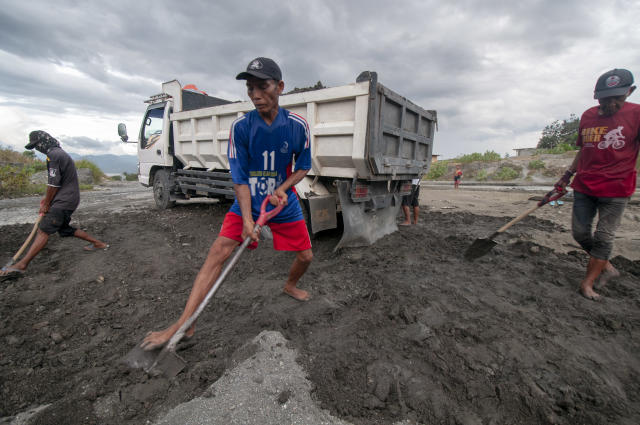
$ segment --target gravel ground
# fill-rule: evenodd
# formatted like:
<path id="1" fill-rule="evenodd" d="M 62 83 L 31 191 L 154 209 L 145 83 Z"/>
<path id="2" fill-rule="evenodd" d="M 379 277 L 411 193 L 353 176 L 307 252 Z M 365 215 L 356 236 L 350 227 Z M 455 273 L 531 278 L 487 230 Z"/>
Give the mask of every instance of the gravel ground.
<path id="1" fill-rule="evenodd" d="M 570 205 L 541 208 L 501 236 L 492 252 L 473 262 L 463 261 L 462 254 L 475 238 L 485 237 L 531 205 L 531 194 L 442 190 L 421 190 L 422 216 L 417 226 L 404 227 L 368 247 L 333 250 L 340 236 L 333 232 L 322 233 L 313 241 L 314 261 L 300 284 L 313 295 L 308 303 L 299 303 L 280 293 L 292 255 L 272 250 L 268 242 L 243 256 L 200 318 L 194 338 L 177 346 L 188 367 L 172 380 L 124 367 L 120 359 L 151 330 L 167 326 L 181 311 L 194 279 L 228 207 L 212 203 L 184 204 L 163 212 L 152 208 L 151 192 L 134 184 L 85 194 L 72 223 L 111 243 L 109 251 L 84 252 L 78 239 L 53 237 L 22 278 L 0 284 L 0 424 L 42 425 L 189 423 L 197 417 L 219 423 L 347 423 L 357 425 L 408 423 L 437 424 L 640 424 L 640 346 L 640 269 L 634 237 L 640 212 L 636 204 L 626 210 L 613 261 L 622 275 L 600 290 L 605 299 L 597 304 L 576 294 L 587 259 L 570 238 Z M 9 258 L 28 234 L 31 224 L 3 224 L 0 230 L 0 258 Z M 16 201 L 23 207 L 37 209 L 37 199 Z"/>

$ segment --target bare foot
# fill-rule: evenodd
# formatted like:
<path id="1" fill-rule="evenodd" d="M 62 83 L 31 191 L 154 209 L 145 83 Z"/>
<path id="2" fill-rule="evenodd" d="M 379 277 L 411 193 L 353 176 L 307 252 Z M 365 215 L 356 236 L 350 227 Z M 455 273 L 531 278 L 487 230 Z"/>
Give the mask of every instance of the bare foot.
<path id="1" fill-rule="evenodd" d="M 284 293 L 299 301 L 308 301 L 310 298 L 310 294 L 306 291 L 300 289 L 294 286 L 292 287 L 285 286 L 283 289 Z"/>
<path id="2" fill-rule="evenodd" d="M 597 285 L 602 288 L 606 286 L 607 282 L 611 279 L 620 276 L 619 272 L 609 261 L 605 267 L 605 268 L 599 277 L 597 281 Z"/>
<path id="3" fill-rule="evenodd" d="M 403 226 L 407 226 L 411 225 L 411 223 L 407 221 L 401 223 L 398 225 Z"/>
<path id="4" fill-rule="evenodd" d="M 26 266 L 24 266 L 19 263 L 15 263 L 15 264 L 6 267 L 2 267 L 1 271 L 0 269 L 0 276 L 3 276 L 15 271 L 19 272 L 23 272 L 26 270 Z"/>
<path id="5" fill-rule="evenodd" d="M 163 347 L 179 329 L 180 325 L 177 323 L 161 331 L 151 332 L 147 333 L 147 334 L 140 346 L 143 350 L 147 351 L 151 351 L 155 349 Z M 187 340 L 194 336 L 195 329 L 195 325 L 192 325 L 185 333 L 182 340 Z"/>
<path id="6" fill-rule="evenodd" d="M 109 248 L 109 245 L 103 242 L 100 242 L 92 244 L 86 245 L 83 249 L 86 251 L 105 250 Z"/>
<path id="7" fill-rule="evenodd" d="M 581 287 L 580 292 L 585 298 L 595 301 L 601 300 L 601 296 L 595 292 L 592 288 L 588 287 Z"/>
<path id="8" fill-rule="evenodd" d="M 25 273 L 25 267 L 19 267 L 16 265 L 8 267 L 3 267 L 0 271 L 0 281 L 4 281 L 6 280 L 23 276 Z"/>

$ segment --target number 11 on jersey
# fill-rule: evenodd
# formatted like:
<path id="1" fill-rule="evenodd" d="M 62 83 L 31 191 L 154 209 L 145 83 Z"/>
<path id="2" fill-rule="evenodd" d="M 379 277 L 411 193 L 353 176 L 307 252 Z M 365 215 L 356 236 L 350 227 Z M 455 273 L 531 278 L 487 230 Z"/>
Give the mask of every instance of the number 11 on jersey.
<path id="1" fill-rule="evenodd" d="M 275 151 L 265 151 L 263 152 L 264 162 L 264 170 L 275 170 Z M 269 156 L 270 158 L 270 165 L 269 162 Z"/>

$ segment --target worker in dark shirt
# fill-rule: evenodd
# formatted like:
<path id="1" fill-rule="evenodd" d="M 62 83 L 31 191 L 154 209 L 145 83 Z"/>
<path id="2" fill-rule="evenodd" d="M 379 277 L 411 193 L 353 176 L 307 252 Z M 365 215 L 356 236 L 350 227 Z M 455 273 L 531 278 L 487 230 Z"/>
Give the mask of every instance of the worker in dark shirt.
<path id="1" fill-rule="evenodd" d="M 2 280 L 23 275 L 30 261 L 46 246 L 49 236 L 57 232 L 63 237 L 72 236 L 91 242 L 84 249 L 90 251 L 109 248 L 107 244 L 92 237 L 84 231 L 70 226 L 71 216 L 78 206 L 80 197 L 78 178 L 74 162 L 68 154 L 60 148 L 58 141 L 46 132 L 38 130 L 30 133 L 29 142 L 24 148 L 29 149 L 35 149 L 47 156 L 47 163 L 48 181 L 46 194 L 40 202 L 39 214 L 43 216 L 40 222 L 35 240 L 24 257 L 14 265 L 0 269 L 0 279 Z"/>

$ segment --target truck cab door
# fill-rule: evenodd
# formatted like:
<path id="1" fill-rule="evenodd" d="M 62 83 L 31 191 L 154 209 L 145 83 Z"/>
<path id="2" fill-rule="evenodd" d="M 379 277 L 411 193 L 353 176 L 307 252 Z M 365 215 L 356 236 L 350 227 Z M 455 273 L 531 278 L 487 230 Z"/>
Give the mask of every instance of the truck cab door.
<path id="1" fill-rule="evenodd" d="M 169 130 L 166 124 L 165 115 L 166 103 L 162 103 L 149 106 L 146 113 L 141 127 L 138 145 L 139 175 L 139 180 L 142 184 L 149 185 L 153 183 L 150 179 L 150 172 L 154 166 L 165 166 L 167 159 L 167 150 Z"/>

